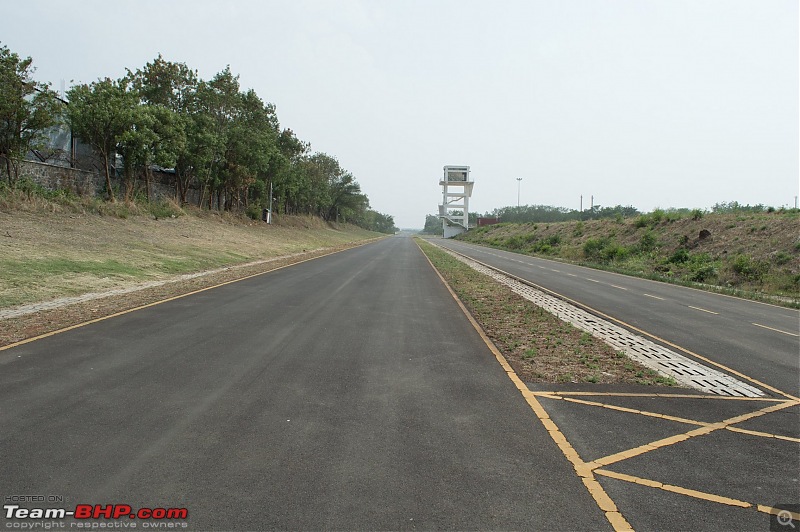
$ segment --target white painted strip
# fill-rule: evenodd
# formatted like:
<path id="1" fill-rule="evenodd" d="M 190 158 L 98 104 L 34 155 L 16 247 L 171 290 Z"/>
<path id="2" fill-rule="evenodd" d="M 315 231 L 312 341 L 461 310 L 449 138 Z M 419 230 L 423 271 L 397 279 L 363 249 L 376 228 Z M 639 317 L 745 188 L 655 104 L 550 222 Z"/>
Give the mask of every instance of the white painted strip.
<path id="1" fill-rule="evenodd" d="M 665 299 L 657 296 L 656 296 L 645 293 L 643 295 L 647 297 L 653 298 L 659 300 L 663 300 Z"/>
<path id="2" fill-rule="evenodd" d="M 688 307 L 693 309 L 711 314 L 718 315 L 719 313 L 705 309 L 702 308 L 689 305 L 688 306 Z"/>
<path id="3" fill-rule="evenodd" d="M 586 280 L 597 283 L 600 283 L 600 281 L 594 279 L 588 278 L 586 278 Z"/>
<path id="4" fill-rule="evenodd" d="M 610 284 L 610 286 L 623 290 L 627 290 L 627 288 L 616 285 Z"/>
<path id="5" fill-rule="evenodd" d="M 796 337 L 800 337 L 800 335 L 798 334 L 793 333 L 770 327 L 756 323 L 751 323 L 754 325 L 759 327 L 777 332 L 788 335 Z"/>

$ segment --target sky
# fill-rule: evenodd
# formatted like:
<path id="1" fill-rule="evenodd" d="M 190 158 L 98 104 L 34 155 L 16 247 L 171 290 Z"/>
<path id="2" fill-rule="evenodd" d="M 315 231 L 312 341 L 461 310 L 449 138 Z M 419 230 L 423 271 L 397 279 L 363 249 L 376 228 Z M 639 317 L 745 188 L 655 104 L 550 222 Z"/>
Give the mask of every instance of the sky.
<path id="1" fill-rule="evenodd" d="M 482 213 L 513 204 L 550 205 L 576 209 L 590 205 L 631 205 L 643 211 L 669 207 L 708 208 L 721 201 L 792 207 L 797 199 L 800 156 L 798 0 L 264 0 L 256 1 L 162 0 L 61 2 L 29 0 L 4 2 L 0 42 L 23 57 L 32 56 L 36 81 L 51 82 L 54 89 L 121 75 L 144 66 L 161 53 L 166 60 L 185 63 L 206 80 L 230 65 L 244 90 L 252 88 L 264 101 L 275 103 L 281 127 L 290 128 L 316 152 L 331 154 L 358 180 L 373 209 L 392 215 L 399 228 L 422 228 L 426 214 L 436 214 L 442 198 L 439 183 L 445 165 L 468 165 L 475 183 L 469 211 Z"/>

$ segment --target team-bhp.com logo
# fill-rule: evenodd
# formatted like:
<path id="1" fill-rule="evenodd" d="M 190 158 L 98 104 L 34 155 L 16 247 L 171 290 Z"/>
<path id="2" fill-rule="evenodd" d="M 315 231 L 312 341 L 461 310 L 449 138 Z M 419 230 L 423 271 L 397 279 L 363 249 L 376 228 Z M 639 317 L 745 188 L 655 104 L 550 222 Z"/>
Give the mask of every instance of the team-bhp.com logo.
<path id="1" fill-rule="evenodd" d="M 100 520 L 116 520 L 131 519 L 160 521 L 165 520 L 184 520 L 188 518 L 188 508 L 140 508 L 136 509 L 127 504 L 113 504 L 101 505 L 79 504 L 72 509 L 63 508 L 24 508 L 17 504 L 4 504 L 3 509 L 6 520 L 55 520 L 71 518 L 77 520 L 95 521 Z"/>

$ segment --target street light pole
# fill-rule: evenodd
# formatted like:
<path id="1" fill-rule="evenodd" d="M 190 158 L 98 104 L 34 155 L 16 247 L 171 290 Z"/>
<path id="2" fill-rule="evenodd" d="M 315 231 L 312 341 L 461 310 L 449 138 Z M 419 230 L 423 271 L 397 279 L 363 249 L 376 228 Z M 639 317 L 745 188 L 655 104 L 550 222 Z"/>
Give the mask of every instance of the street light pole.
<path id="1" fill-rule="evenodd" d="M 517 177 L 519 178 L 516 178 L 518 182 L 518 207 L 520 207 L 520 198 L 521 182 L 522 178 L 521 177 Z"/>

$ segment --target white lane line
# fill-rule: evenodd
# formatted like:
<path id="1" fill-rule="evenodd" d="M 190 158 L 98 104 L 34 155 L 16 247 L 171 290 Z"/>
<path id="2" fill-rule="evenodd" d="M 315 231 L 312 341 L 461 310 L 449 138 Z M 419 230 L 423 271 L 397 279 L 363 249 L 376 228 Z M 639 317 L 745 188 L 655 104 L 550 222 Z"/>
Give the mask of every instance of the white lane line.
<path id="1" fill-rule="evenodd" d="M 586 280 L 597 283 L 600 283 L 600 281 L 594 279 L 588 278 L 586 278 Z"/>
<path id="2" fill-rule="evenodd" d="M 627 288 L 616 285 L 610 284 L 610 286 L 623 290 L 627 290 Z"/>
<path id="3" fill-rule="evenodd" d="M 551 271 L 560 273 L 560 270 L 555 269 L 551 269 Z"/>
<path id="4" fill-rule="evenodd" d="M 693 309 L 708 313 L 716 315 L 720 314 L 719 313 L 705 309 L 688 305 L 688 307 Z"/>
<path id="5" fill-rule="evenodd" d="M 647 297 L 653 298 L 659 300 L 663 300 L 665 299 L 657 296 L 656 296 L 645 293 L 643 295 Z"/>
<path id="6" fill-rule="evenodd" d="M 754 325 L 759 327 L 777 332 L 788 335 L 796 337 L 800 337 L 800 335 L 793 333 L 770 327 L 756 323 L 751 323 Z"/>
<path id="7" fill-rule="evenodd" d="M 572 277 L 577 277 L 577 275 L 569 273 L 565 274 Z"/>

